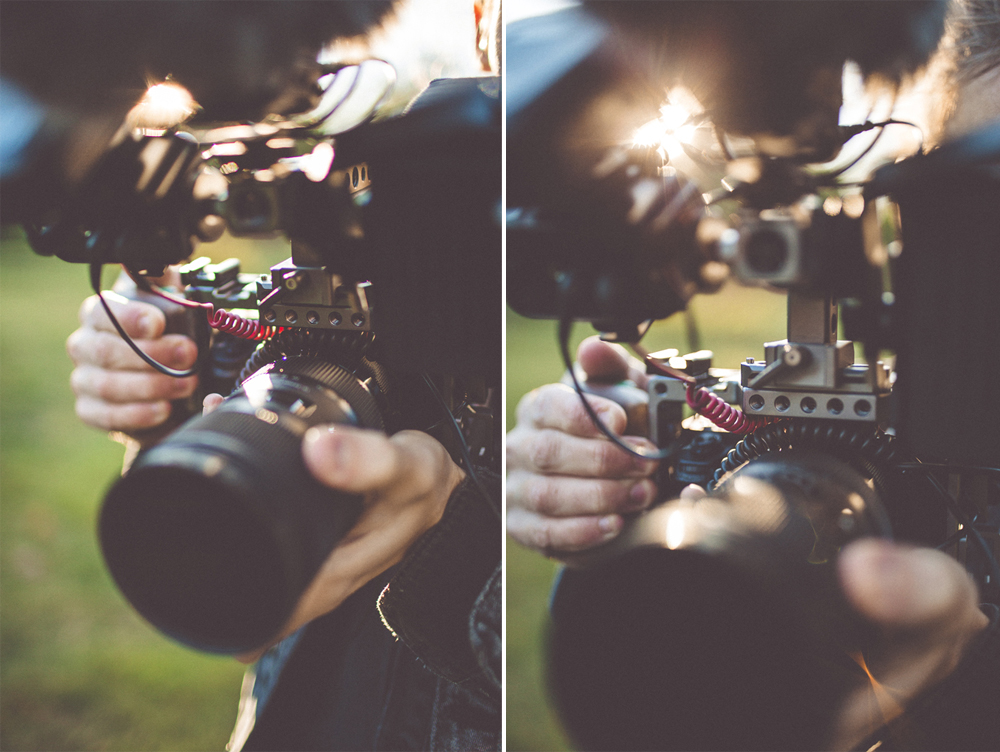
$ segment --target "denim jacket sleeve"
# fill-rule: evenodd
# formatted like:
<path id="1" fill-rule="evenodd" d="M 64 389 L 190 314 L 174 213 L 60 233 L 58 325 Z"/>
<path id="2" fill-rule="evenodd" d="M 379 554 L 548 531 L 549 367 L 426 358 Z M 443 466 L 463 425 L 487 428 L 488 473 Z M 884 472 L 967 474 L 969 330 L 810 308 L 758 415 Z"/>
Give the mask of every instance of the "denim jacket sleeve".
<path id="1" fill-rule="evenodd" d="M 414 544 L 379 598 L 379 610 L 386 625 L 436 674 L 489 698 L 499 700 L 501 668 L 501 558 L 502 530 L 501 521 L 482 497 L 475 484 L 467 477 L 455 490 L 439 523 Z M 499 476 L 483 469 L 476 469 L 498 509 L 501 489 Z"/>

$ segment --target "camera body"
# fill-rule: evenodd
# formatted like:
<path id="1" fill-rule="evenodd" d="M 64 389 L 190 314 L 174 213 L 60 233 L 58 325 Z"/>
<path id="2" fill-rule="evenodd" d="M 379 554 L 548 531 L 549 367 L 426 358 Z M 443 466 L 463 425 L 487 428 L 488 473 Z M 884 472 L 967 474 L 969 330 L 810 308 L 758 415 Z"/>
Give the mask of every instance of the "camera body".
<path id="1" fill-rule="evenodd" d="M 515 96 L 507 160 L 521 169 L 508 181 L 515 233 L 508 233 L 508 284 L 512 308 L 527 316 L 558 318 L 565 360 L 571 322 L 589 321 L 607 340 L 637 344 L 651 321 L 683 309 L 693 294 L 717 289 L 726 274 L 787 293 L 787 337 L 747 352 L 738 370 L 715 369 L 709 351 L 645 353 L 649 378 L 649 434 L 658 448 L 661 504 L 627 519 L 615 541 L 570 559 L 554 588 L 548 637 L 549 682 L 560 715 L 574 743 L 585 749 L 801 749 L 827 746 L 835 710 L 849 693 L 871 685 L 842 659 L 854 653 L 878 657 L 877 637 L 842 601 L 836 579 L 836 554 L 850 539 L 871 534 L 946 550 L 966 566 L 986 602 L 1000 604 L 1000 434 L 1000 403 L 995 398 L 998 313 L 995 294 L 1000 234 L 993 209 L 1000 198 L 1000 128 L 884 169 L 862 188 L 839 184 L 844 170 L 807 164 L 831 160 L 846 141 L 870 125 L 838 126 L 839 90 L 825 102 L 807 78 L 832 60 L 830 81 L 839 81 L 843 59 L 862 60 L 865 53 L 811 57 L 802 40 L 820 44 L 818 29 L 876 9 L 753 4 L 712 4 L 710 22 L 697 4 L 594 3 L 522 34 L 522 96 Z M 612 158 L 646 121 L 630 122 L 629 97 L 672 65 L 685 85 L 701 83 L 710 100 L 678 126 L 661 113 L 660 192 L 646 191 L 648 174 Z M 538 38 L 554 46 L 560 29 L 579 29 L 559 55 L 530 46 Z M 894 28 L 914 30 L 903 16 L 935 9 L 895 4 Z M 862 33 L 826 33 L 824 39 L 865 43 L 869 25 L 851 20 Z M 695 132 L 711 118 L 709 137 L 678 144 L 683 129 Z M 677 497 L 690 482 L 708 489 L 702 502 Z M 650 66 L 635 41 L 652 41 L 661 70 Z M 730 133 L 750 137 L 753 152 L 734 147 Z M 680 203 L 686 181 L 699 182 L 702 191 Z M 921 45 L 896 37 L 907 57 Z M 762 60 L 775 64 L 775 76 L 761 75 Z M 826 514 L 811 505 L 824 498 Z"/>
<path id="2" fill-rule="evenodd" d="M 458 458 L 465 449 L 480 465 L 496 467 L 499 435 L 493 421 L 500 385 L 501 226 L 499 220 L 501 161 L 500 86 L 497 78 L 437 80 L 399 117 L 370 123 L 370 114 L 394 78 L 387 64 L 369 60 L 356 66 L 335 66 L 322 79 L 318 108 L 302 115 L 271 117 L 259 123 L 159 129 L 125 127 L 69 200 L 49 207 L 26 226 L 35 252 L 89 265 L 96 289 L 103 263 L 120 263 L 141 286 L 191 255 L 195 240 L 216 240 L 226 228 L 235 236 L 288 238 L 291 256 L 262 275 L 243 273 L 236 258 L 215 264 L 203 257 L 180 267 L 184 300 L 173 299 L 192 320 L 180 326 L 199 342 L 199 388 L 231 395 L 213 413 L 195 416 L 139 457 L 109 491 L 101 511 L 99 532 L 106 563 L 123 593 L 143 616 L 167 635 L 205 651 L 237 653 L 255 649 L 276 635 L 327 556 L 361 511 L 361 498 L 322 487 L 302 464 L 301 441 L 309 426 L 342 423 L 391 433 L 406 428 L 429 431 Z M 462 437 L 450 430 L 455 419 Z"/>

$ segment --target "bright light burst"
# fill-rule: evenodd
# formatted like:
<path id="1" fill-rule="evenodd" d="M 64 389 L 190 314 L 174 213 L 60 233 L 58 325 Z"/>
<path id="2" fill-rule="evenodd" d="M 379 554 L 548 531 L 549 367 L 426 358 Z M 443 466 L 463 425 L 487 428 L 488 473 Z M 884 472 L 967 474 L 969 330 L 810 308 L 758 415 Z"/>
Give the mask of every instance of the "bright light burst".
<path id="1" fill-rule="evenodd" d="M 633 139 L 635 145 L 655 149 L 663 156 L 672 160 L 684 153 L 683 144 L 691 144 L 696 134 L 697 126 L 691 122 L 693 117 L 704 110 L 690 91 L 683 87 L 677 86 L 669 92 L 666 103 L 660 107 L 659 117 L 641 126 L 636 132 Z"/>
<path id="2" fill-rule="evenodd" d="M 177 125 L 187 119 L 197 111 L 198 105 L 185 87 L 173 82 L 164 82 L 151 85 L 145 93 L 142 99 L 129 113 L 128 120 L 135 127 L 155 129 L 169 128 Z"/>

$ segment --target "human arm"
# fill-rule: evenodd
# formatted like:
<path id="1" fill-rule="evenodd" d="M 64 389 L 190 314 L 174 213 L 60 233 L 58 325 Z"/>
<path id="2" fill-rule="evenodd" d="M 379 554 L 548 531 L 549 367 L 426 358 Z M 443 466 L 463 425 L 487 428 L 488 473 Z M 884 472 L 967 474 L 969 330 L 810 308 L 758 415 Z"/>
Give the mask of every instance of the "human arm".
<path id="1" fill-rule="evenodd" d="M 479 487 L 468 476 L 453 492 L 441 520 L 411 547 L 379 599 L 379 610 L 385 623 L 431 670 L 452 682 L 469 685 L 498 700 L 501 688 L 502 663 L 501 616 L 502 610 L 501 521 L 482 497 Z M 493 503 L 499 505 L 500 477 L 478 467 L 477 472 Z"/>

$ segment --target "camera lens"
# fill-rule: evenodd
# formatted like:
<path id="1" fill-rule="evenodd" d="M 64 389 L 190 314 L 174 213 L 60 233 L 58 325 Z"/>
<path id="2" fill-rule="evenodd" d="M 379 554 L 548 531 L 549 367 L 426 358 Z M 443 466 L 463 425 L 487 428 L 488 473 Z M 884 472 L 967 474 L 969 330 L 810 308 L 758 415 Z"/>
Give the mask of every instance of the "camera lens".
<path id="1" fill-rule="evenodd" d="M 772 274 L 778 272 L 785 266 L 789 253 L 787 242 L 785 237 L 779 233 L 769 229 L 760 229 L 753 233 L 746 244 L 746 259 L 749 266 L 752 271 L 759 274 Z"/>
<path id="2" fill-rule="evenodd" d="M 867 642 L 870 633 L 839 596 L 835 563 L 839 549 L 858 536 L 889 534 L 889 525 L 878 497 L 854 468 L 829 456 L 792 451 L 748 463 L 724 480 L 720 494 L 696 502 L 680 500 L 658 506 L 628 525 L 600 559 L 577 562 L 563 570 L 552 597 L 548 642 L 548 679 L 564 726 L 579 749 L 681 750 L 756 749 L 810 749 L 828 728 L 846 693 L 867 680 L 851 668 L 847 654 Z"/>
<path id="3" fill-rule="evenodd" d="M 335 544 L 353 524 L 361 510 L 361 498 L 331 490 L 316 482 L 305 468 L 301 453 L 302 436 L 311 425 L 332 423 L 382 429 L 383 423 L 373 396 L 356 376 L 328 362 L 296 357 L 262 368 L 214 412 L 195 418 L 137 459 L 130 472 L 110 489 L 101 512 L 99 530 L 103 553 L 114 580 L 135 609 L 157 628 L 184 643 L 212 652 L 237 653 L 261 646 L 276 635 Z"/>

